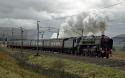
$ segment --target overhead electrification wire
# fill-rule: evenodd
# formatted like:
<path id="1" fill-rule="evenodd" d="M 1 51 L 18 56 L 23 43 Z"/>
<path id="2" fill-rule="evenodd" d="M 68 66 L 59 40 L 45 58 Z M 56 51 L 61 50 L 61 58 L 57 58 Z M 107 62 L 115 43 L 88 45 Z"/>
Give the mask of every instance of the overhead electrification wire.
<path id="1" fill-rule="evenodd" d="M 101 9 L 110 8 L 111 8 L 118 5 L 125 3 L 125 2 L 120 2 L 109 6 L 107 6 Z"/>

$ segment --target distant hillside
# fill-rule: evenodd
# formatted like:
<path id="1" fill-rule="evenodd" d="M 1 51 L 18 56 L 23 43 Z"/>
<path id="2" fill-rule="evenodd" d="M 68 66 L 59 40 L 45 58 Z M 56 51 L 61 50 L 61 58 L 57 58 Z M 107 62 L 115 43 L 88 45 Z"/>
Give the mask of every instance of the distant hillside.
<path id="1" fill-rule="evenodd" d="M 114 42 L 114 46 L 122 48 L 125 47 L 125 34 L 120 34 L 122 35 L 118 35 L 114 37 L 113 38 Z"/>
<path id="2" fill-rule="evenodd" d="M 114 37 L 114 38 L 118 37 L 121 38 L 125 38 L 125 34 L 121 34 Z"/>

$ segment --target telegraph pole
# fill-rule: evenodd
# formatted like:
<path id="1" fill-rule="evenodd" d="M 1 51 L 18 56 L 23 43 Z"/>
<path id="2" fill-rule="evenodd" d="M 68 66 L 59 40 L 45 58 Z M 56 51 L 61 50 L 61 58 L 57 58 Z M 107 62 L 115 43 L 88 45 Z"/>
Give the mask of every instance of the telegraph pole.
<path id="1" fill-rule="evenodd" d="M 22 27 L 20 27 L 21 33 L 21 54 L 23 51 L 23 34 L 24 32 Z"/>
<path id="2" fill-rule="evenodd" d="M 5 36 L 4 32 L 2 33 L 3 39 L 3 47 L 5 47 Z"/>
<path id="3" fill-rule="evenodd" d="M 82 28 L 82 37 L 83 35 L 84 30 Z"/>
<path id="4" fill-rule="evenodd" d="M 57 31 L 57 40 L 59 36 L 59 28 Z"/>
<path id="5" fill-rule="evenodd" d="M 14 29 L 13 27 L 11 31 L 12 31 L 12 37 L 11 42 L 12 40 L 12 45 L 14 44 L 13 39 L 14 41 L 13 37 Z M 13 46 L 12 47 L 12 52 L 13 50 Z"/>
<path id="6" fill-rule="evenodd" d="M 43 40 L 44 32 L 42 32 L 41 36 L 41 40 L 42 38 Z"/>
<path id="7" fill-rule="evenodd" d="M 39 32 L 40 34 L 39 27 L 40 29 L 39 25 L 39 22 L 41 21 L 37 21 L 37 52 L 36 56 L 39 56 Z"/>

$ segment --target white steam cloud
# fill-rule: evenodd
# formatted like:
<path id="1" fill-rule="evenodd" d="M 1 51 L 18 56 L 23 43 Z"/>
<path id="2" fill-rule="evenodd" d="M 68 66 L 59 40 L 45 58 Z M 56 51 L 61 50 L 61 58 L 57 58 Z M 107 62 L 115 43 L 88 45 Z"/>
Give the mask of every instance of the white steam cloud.
<path id="1" fill-rule="evenodd" d="M 64 23 L 61 24 L 61 26 L 59 34 L 59 38 L 70 37 L 75 37 L 83 35 L 93 35 L 99 33 L 104 34 L 106 28 L 107 18 L 107 17 L 102 10 L 90 10 L 92 11 L 84 12 L 83 12 L 77 15 L 72 16 L 67 18 Z"/>

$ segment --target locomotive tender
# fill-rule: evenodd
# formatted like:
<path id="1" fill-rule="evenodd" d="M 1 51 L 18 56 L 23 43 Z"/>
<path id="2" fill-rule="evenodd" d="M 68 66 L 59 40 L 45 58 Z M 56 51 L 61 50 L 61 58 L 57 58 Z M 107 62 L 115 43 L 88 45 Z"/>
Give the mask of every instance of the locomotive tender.
<path id="1" fill-rule="evenodd" d="M 77 55 L 89 56 L 98 57 L 104 57 L 109 58 L 109 54 L 111 54 L 112 49 L 113 41 L 112 39 L 104 35 L 100 36 L 90 36 L 74 37 L 68 38 L 52 39 L 46 39 L 40 40 L 38 45 L 39 50 L 48 51 L 62 53 Z M 19 40 L 17 41 L 8 41 L 7 46 L 9 47 L 18 48 L 23 47 L 25 49 L 37 49 L 37 40 L 23 40 L 23 46 L 21 46 L 21 41 Z"/>

